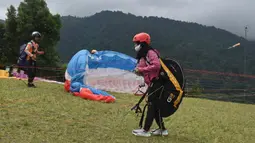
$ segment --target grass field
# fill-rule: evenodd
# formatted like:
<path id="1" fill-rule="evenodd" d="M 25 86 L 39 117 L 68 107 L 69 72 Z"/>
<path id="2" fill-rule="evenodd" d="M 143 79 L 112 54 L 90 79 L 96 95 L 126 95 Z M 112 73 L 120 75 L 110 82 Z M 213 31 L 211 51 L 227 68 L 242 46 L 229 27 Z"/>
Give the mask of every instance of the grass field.
<path id="1" fill-rule="evenodd" d="M 112 94 L 117 98 L 116 102 L 110 104 L 90 101 L 75 97 L 70 94 L 65 92 L 62 85 L 37 82 L 38 88 L 35 89 L 27 88 L 23 82 L 15 79 L 0 79 L 0 142 L 3 143 L 45 143 L 69 143 L 76 142 L 91 143 L 106 142 L 112 143 L 121 142 L 125 143 L 146 142 L 155 143 L 159 142 L 174 143 L 255 143 L 255 105 L 251 105 L 214 101 L 202 99 L 185 98 L 178 111 L 172 116 L 164 120 L 170 134 L 166 137 L 152 137 L 148 138 L 140 137 L 136 137 L 131 134 L 132 129 L 137 128 L 139 120 L 130 109 L 140 98 L 135 96 L 122 94 Z M 154 122 L 153 127 L 156 127 Z"/>

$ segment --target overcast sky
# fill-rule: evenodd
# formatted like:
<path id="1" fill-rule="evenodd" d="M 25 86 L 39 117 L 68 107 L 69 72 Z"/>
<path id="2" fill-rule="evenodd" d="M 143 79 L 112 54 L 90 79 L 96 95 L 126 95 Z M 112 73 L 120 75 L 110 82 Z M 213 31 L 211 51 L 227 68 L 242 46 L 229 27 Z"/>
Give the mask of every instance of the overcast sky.
<path id="1" fill-rule="evenodd" d="M 46 0 L 49 8 L 52 13 L 58 13 L 61 15 L 74 15 L 82 17 L 91 15 L 102 10 L 120 10 L 124 12 L 128 12 L 132 13 L 136 15 L 156 16 L 160 16 L 183 21 L 189 21 L 212 26 L 212 25 L 219 28 L 225 29 L 237 35 L 244 36 L 244 28 L 247 24 L 248 28 L 248 38 L 252 38 L 255 39 L 255 0 Z M 22 0 L 0 0 L 0 19 L 5 19 L 6 10 L 11 4 L 17 7 Z"/>

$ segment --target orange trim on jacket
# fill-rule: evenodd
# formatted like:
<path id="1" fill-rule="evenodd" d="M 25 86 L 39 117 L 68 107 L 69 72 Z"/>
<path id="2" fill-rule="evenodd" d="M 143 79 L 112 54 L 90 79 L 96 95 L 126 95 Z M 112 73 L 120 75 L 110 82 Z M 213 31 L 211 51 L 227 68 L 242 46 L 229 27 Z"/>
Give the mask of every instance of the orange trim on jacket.
<path id="1" fill-rule="evenodd" d="M 29 60 L 32 56 L 32 59 L 36 61 L 36 52 L 37 53 L 39 46 L 39 44 L 35 43 L 32 39 L 32 41 L 28 43 L 25 49 L 25 51 L 27 54 L 27 58 L 25 59 Z M 32 47 L 33 45 L 34 49 Z M 31 54 L 34 53 L 35 53 L 35 54 Z"/>

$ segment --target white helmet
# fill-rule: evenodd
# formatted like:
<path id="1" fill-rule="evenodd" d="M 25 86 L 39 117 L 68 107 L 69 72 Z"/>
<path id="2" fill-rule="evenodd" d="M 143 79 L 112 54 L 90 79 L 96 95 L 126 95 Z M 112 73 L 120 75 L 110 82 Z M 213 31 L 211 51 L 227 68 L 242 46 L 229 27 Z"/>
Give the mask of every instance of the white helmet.
<path id="1" fill-rule="evenodd" d="M 32 34 L 33 39 L 35 37 L 41 37 L 41 35 L 38 31 L 34 31 Z"/>

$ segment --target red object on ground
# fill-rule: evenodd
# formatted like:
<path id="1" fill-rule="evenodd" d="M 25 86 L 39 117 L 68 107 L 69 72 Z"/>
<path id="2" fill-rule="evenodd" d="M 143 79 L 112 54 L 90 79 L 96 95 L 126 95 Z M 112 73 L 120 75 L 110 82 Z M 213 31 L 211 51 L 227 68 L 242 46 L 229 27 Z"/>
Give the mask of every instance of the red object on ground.
<path id="1" fill-rule="evenodd" d="M 66 80 L 64 84 L 64 87 L 67 92 L 71 91 L 70 90 L 70 81 Z"/>

